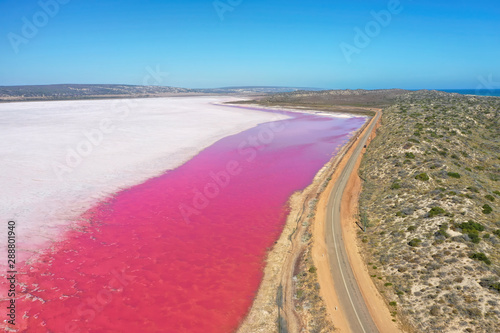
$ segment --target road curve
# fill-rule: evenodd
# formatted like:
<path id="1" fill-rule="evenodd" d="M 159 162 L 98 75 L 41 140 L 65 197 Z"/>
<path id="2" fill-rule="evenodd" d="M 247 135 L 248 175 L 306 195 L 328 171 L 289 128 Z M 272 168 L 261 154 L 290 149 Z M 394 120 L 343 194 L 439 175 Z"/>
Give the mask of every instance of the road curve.
<path id="1" fill-rule="evenodd" d="M 351 332 L 358 333 L 366 333 L 379 332 L 370 314 L 353 273 L 344 244 L 341 227 L 341 202 L 347 183 L 362 150 L 380 117 L 380 111 L 376 115 L 372 120 L 365 133 L 354 146 L 354 150 L 334 185 L 327 204 L 325 238 L 330 269 L 340 304 L 339 307 L 344 313 L 350 327 Z"/>

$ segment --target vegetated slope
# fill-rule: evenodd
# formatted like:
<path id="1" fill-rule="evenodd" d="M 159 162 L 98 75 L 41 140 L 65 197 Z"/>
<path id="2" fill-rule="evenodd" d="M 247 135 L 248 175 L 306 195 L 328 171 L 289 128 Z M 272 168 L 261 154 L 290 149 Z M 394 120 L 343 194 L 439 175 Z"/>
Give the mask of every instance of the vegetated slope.
<path id="1" fill-rule="evenodd" d="M 35 100 L 49 100 L 80 99 L 106 97 L 139 97 L 162 96 L 166 94 L 191 93 L 190 89 L 170 87 L 154 86 L 119 85 L 107 84 L 57 84 L 55 85 L 37 85 L 15 86 L 0 86 L 0 101 Z"/>
<path id="2" fill-rule="evenodd" d="M 390 89 L 368 90 L 356 89 L 358 90 L 328 90 L 315 92 L 311 91 L 299 91 L 287 93 L 275 94 L 261 100 L 261 103 L 270 105 L 277 104 L 284 105 L 288 104 L 297 105 L 305 105 L 318 107 L 325 106 L 346 106 L 375 107 L 386 106 L 390 105 L 400 96 L 408 92 L 407 90 L 397 89 Z"/>
<path id="3" fill-rule="evenodd" d="M 258 95 L 281 92 L 287 92 L 307 89 L 318 90 L 314 88 L 272 87 L 231 87 L 208 89 L 191 89 L 175 87 L 159 86 L 127 85 L 111 84 L 57 84 L 53 85 L 35 85 L 13 86 L 0 86 L 0 101 L 21 101 L 44 100 L 62 100 L 104 98 L 129 98 L 160 97 L 173 96 L 181 94 L 186 95 L 226 94 L 233 95 Z"/>
<path id="4" fill-rule="evenodd" d="M 464 96 L 433 91 L 420 91 L 406 94 L 398 99 L 396 104 L 384 110 L 381 129 L 363 158 L 360 174 L 364 181 L 360 204 L 360 220 L 368 223 L 367 232 L 358 234 L 366 251 L 371 275 L 392 309 L 393 313 L 416 332 L 499 332 L 500 308 L 500 98 Z"/>

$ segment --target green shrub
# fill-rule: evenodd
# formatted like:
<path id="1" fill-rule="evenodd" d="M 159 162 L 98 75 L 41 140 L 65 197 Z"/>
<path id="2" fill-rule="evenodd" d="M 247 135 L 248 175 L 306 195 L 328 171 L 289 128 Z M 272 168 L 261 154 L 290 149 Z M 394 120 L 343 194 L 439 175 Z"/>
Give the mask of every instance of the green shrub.
<path id="1" fill-rule="evenodd" d="M 413 239 L 407 244 L 413 247 L 418 247 L 420 245 L 422 241 L 420 239 L 416 238 Z"/>
<path id="2" fill-rule="evenodd" d="M 420 141 L 412 138 L 411 138 L 409 139 L 408 140 L 408 141 L 414 143 L 418 143 L 416 144 L 420 143 Z"/>
<path id="3" fill-rule="evenodd" d="M 423 181 L 428 181 L 430 179 L 428 175 L 425 173 L 421 173 L 416 176 L 415 175 L 415 179 Z"/>
<path id="4" fill-rule="evenodd" d="M 407 229 L 408 232 L 412 232 L 416 230 L 416 226 L 409 226 Z M 500 233 L 500 230 L 499 231 Z"/>
<path id="5" fill-rule="evenodd" d="M 498 237 L 500 237 L 500 229 L 493 231 L 493 235 L 494 234 Z"/>
<path id="6" fill-rule="evenodd" d="M 476 244 L 480 243 L 480 239 L 478 234 L 477 232 L 475 233 L 469 233 L 468 235 L 471 240 L 471 242 Z"/>
<path id="7" fill-rule="evenodd" d="M 483 214 L 489 214 L 493 211 L 491 207 L 492 206 L 487 205 L 489 204 L 484 204 L 482 208 L 483 208 Z"/>
<path id="8" fill-rule="evenodd" d="M 484 253 L 480 252 L 481 253 L 474 253 L 470 255 L 470 258 L 485 262 L 487 265 L 491 265 L 491 261 L 488 258 Z"/>
<path id="9" fill-rule="evenodd" d="M 446 229 L 440 228 L 437 233 L 437 235 L 443 236 L 445 238 L 449 238 L 450 236 L 446 231 Z"/>
<path id="10" fill-rule="evenodd" d="M 461 178 L 461 175 L 457 173 L 453 172 L 449 172 L 447 173 L 449 177 L 456 178 L 458 179 Z"/>
<path id="11" fill-rule="evenodd" d="M 394 284 L 387 282 L 389 283 L 385 283 L 384 286 L 389 287 L 387 286 L 391 286 Z"/>
<path id="12" fill-rule="evenodd" d="M 478 223 L 471 220 L 467 221 L 469 222 L 465 222 L 458 225 L 459 228 L 463 230 L 461 231 L 464 233 L 468 233 L 472 231 L 476 231 L 480 232 L 485 230 L 484 226 Z"/>
<path id="13" fill-rule="evenodd" d="M 397 302 L 393 301 L 389 302 L 389 305 L 392 306 L 396 307 L 397 306 Z"/>
<path id="14" fill-rule="evenodd" d="M 500 196 L 500 191 L 493 191 L 493 193 L 499 196 Z"/>
<path id="15" fill-rule="evenodd" d="M 415 155 L 413 153 L 409 152 L 407 152 L 406 154 L 405 152 L 405 157 L 409 159 L 415 159 Z"/>
<path id="16" fill-rule="evenodd" d="M 486 195 L 485 198 L 486 199 L 492 202 L 496 201 L 495 200 L 495 198 L 491 195 Z"/>
<path id="17" fill-rule="evenodd" d="M 393 183 L 390 188 L 393 189 L 399 189 L 401 188 L 401 184 L 397 181 Z"/>
<path id="18" fill-rule="evenodd" d="M 498 282 L 498 278 L 494 276 L 493 277 L 487 278 L 483 278 L 479 284 L 483 287 L 487 288 L 500 292 L 500 282 Z"/>
<path id="19" fill-rule="evenodd" d="M 446 212 L 443 208 L 439 207 L 433 207 L 429 212 L 429 217 L 431 218 L 435 216 L 441 215 L 446 213 Z"/>
<path id="20" fill-rule="evenodd" d="M 312 273 L 316 273 L 317 269 L 317 268 L 313 266 L 309 268 L 309 272 Z"/>

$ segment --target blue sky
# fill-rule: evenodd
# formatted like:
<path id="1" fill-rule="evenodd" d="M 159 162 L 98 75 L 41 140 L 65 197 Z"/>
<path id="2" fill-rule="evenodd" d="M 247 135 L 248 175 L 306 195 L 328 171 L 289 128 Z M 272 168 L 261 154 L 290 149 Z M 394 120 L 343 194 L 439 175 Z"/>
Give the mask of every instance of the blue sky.
<path id="1" fill-rule="evenodd" d="M 125 0 L 0 0 L 0 85 L 84 83 L 156 84 L 194 88 L 245 85 L 261 85 L 333 88 L 438 88 L 443 89 L 476 88 L 484 80 L 500 81 L 500 4 L 497 0 L 413 0 L 364 1 L 229 0 L 219 0 L 217 12 L 213 0 L 160 1 L 156 0 L 131 1 Z M 378 23 L 372 12 L 391 13 Z"/>

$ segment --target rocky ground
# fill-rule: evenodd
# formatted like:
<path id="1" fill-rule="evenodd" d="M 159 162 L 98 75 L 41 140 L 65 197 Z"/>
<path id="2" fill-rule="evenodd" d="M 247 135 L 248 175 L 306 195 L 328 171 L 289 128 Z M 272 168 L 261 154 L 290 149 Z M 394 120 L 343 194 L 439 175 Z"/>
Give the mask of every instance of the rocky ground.
<path id="1" fill-rule="evenodd" d="M 394 104 L 384 110 L 381 128 L 365 155 L 360 171 L 364 183 L 360 203 L 360 223 L 367 225 L 367 232 L 359 234 L 359 240 L 366 251 L 366 260 L 372 275 L 381 292 L 387 299 L 395 314 L 411 332 L 499 332 L 500 306 L 500 98 L 466 96 L 432 91 L 418 91 L 399 96 Z"/>

